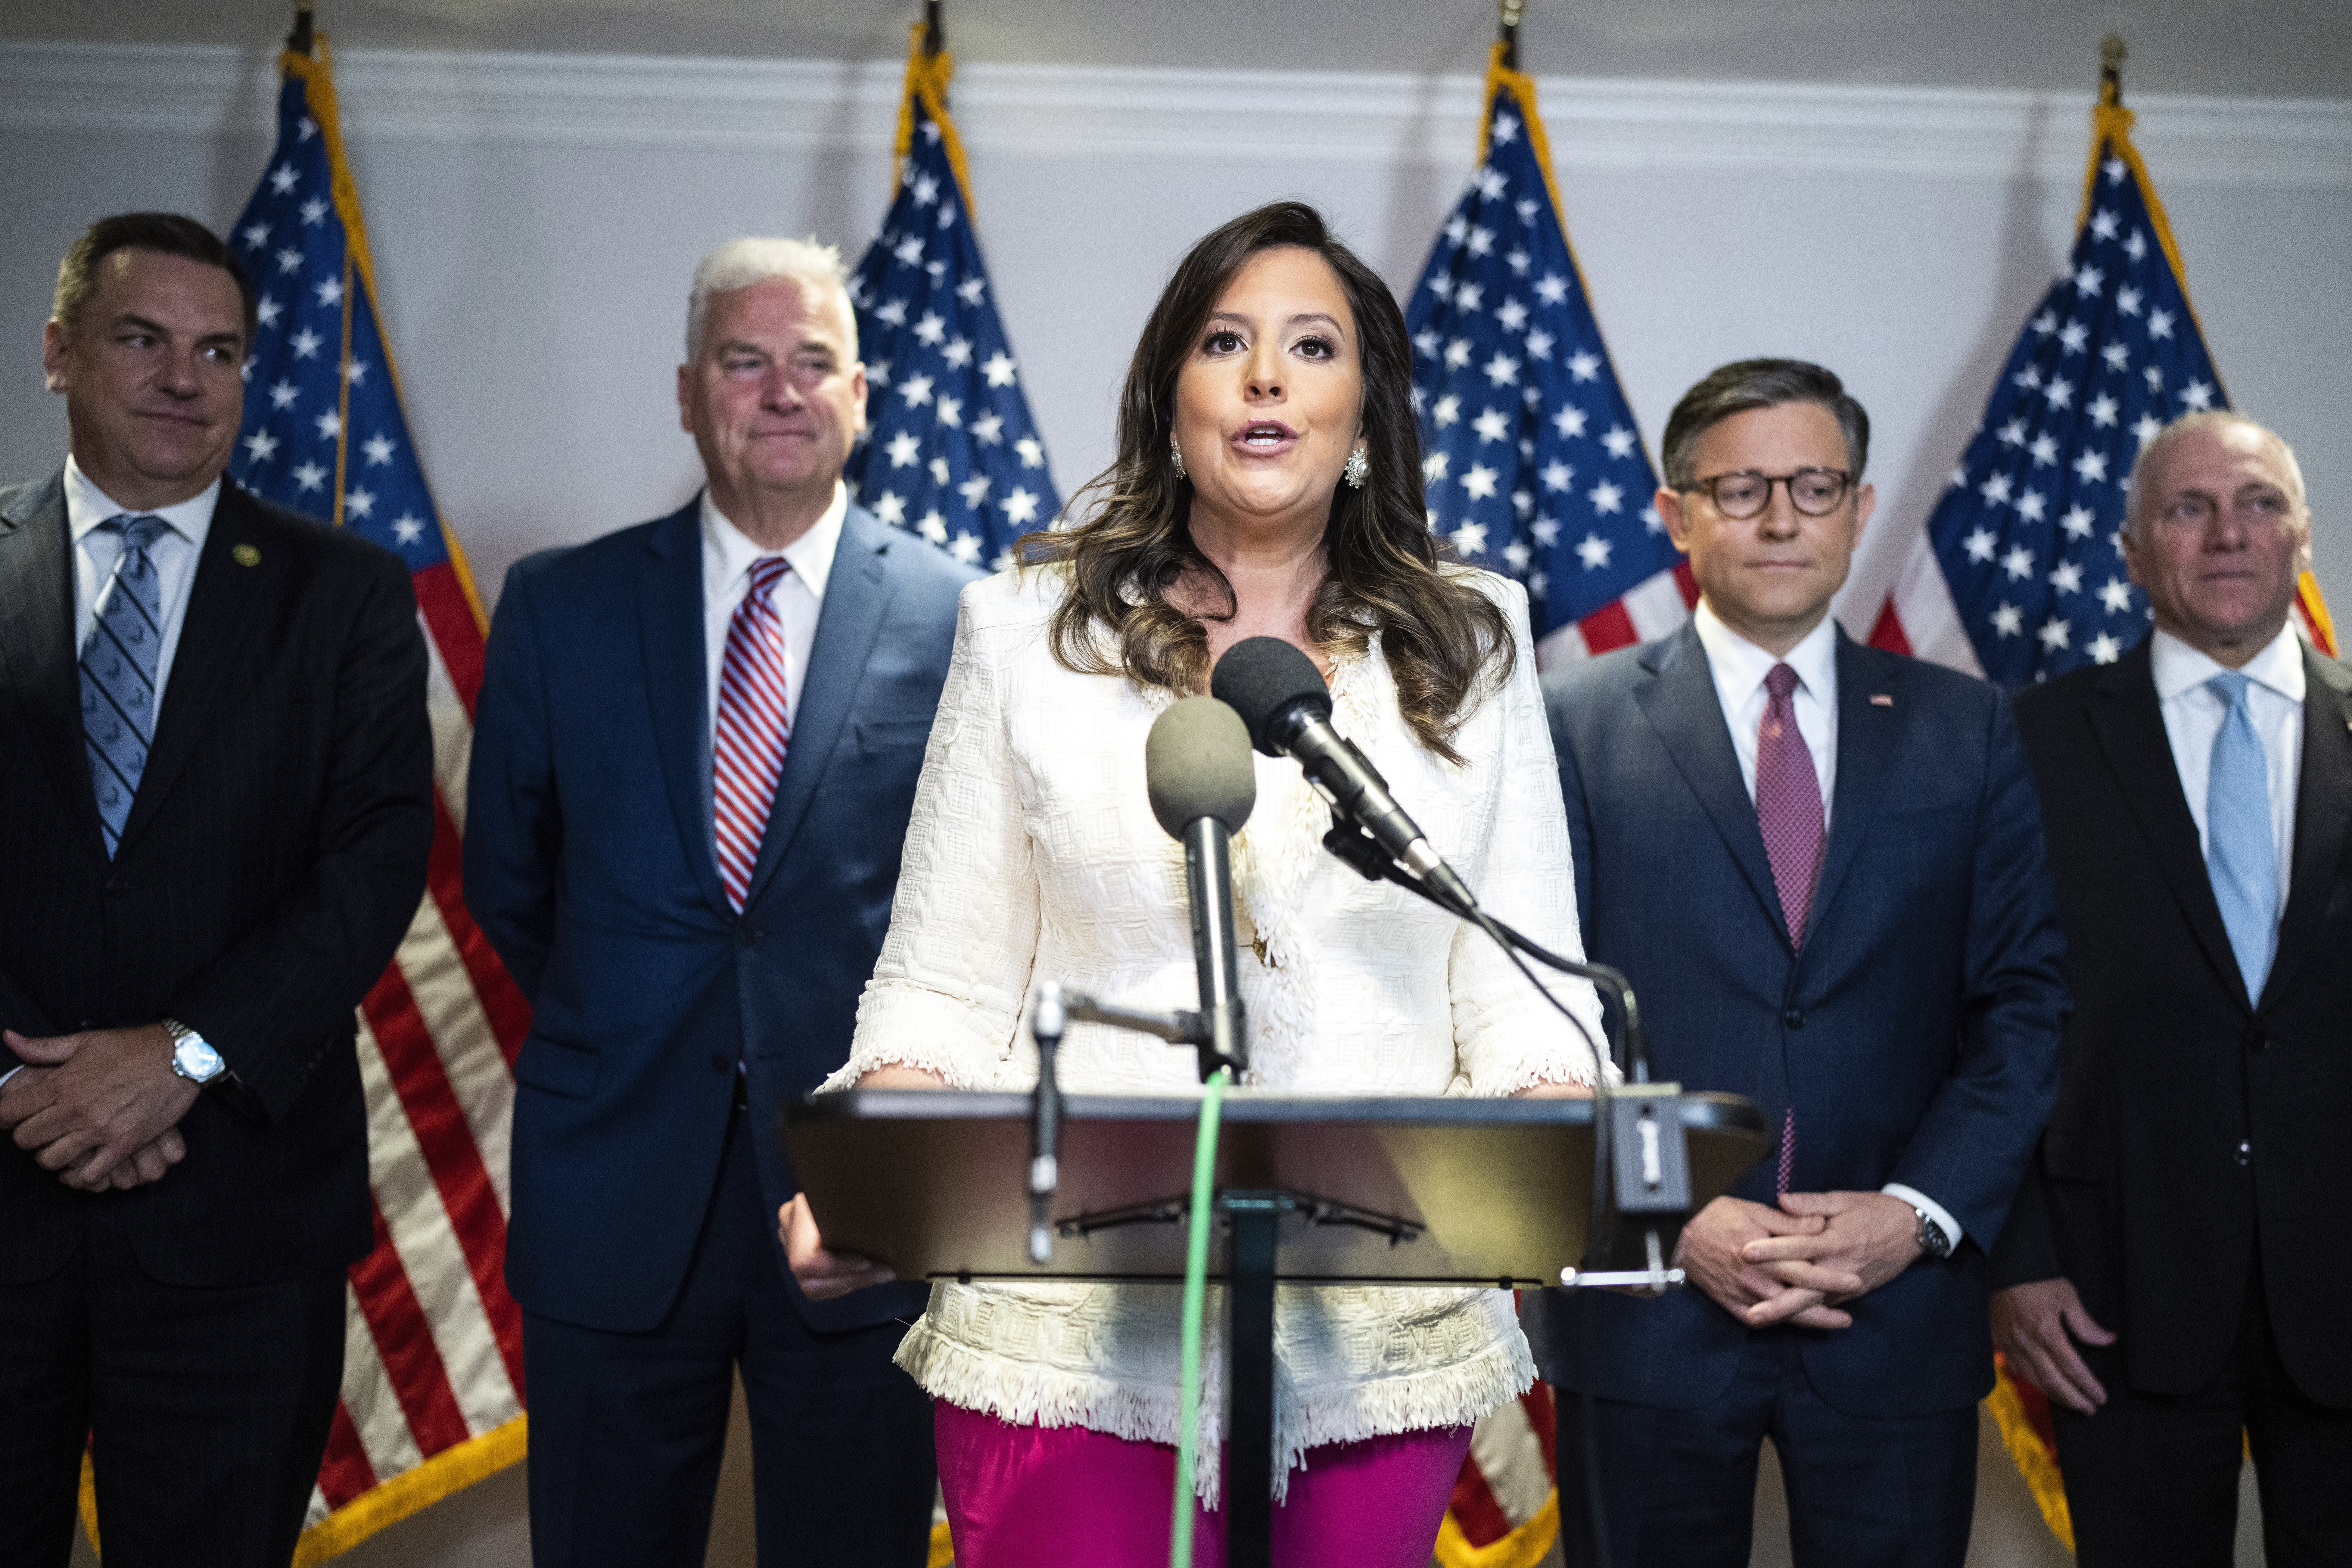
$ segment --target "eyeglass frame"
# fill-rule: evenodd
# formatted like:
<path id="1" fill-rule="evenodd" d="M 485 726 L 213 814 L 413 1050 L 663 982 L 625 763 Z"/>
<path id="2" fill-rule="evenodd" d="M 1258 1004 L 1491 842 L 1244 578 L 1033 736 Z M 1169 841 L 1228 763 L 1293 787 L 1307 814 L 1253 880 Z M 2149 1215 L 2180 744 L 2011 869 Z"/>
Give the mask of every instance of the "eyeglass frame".
<path id="1" fill-rule="evenodd" d="M 1772 487 L 1778 484 L 1787 491 L 1792 510 L 1802 517 L 1818 518 L 1833 515 L 1856 489 L 1853 474 L 1848 469 L 1815 465 L 1776 475 L 1752 469 L 1732 470 L 1694 480 L 1677 488 L 1681 492 L 1704 494 L 1711 506 L 1728 520 L 1740 521 L 1752 521 L 1770 510 Z M 1767 482 L 1762 503 L 1753 511 L 1738 516 L 1724 509 L 1716 495 L 1716 485 L 1731 478 L 1754 478 Z M 1798 501 L 1792 482 L 1796 478 L 1818 474 L 1837 477 L 1842 487 L 1837 497 L 1822 511 L 1809 511 Z"/>

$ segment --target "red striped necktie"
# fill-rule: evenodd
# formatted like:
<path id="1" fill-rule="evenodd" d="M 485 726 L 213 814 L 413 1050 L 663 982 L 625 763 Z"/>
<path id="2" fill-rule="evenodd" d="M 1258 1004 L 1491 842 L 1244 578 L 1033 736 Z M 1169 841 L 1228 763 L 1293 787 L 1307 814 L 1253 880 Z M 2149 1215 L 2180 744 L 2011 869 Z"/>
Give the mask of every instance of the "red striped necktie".
<path id="1" fill-rule="evenodd" d="M 731 907 L 742 911 L 791 736 L 783 627 L 771 596 L 790 566 L 781 555 L 756 558 L 750 569 L 750 585 L 731 618 L 721 668 L 714 744 L 715 824 L 719 868 Z"/>

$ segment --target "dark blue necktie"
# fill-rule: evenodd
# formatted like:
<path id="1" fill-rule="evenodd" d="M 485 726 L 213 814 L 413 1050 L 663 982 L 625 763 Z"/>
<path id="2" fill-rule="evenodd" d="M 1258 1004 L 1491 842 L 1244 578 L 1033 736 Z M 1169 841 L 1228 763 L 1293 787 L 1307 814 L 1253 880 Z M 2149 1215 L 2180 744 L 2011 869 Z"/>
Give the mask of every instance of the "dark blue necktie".
<path id="1" fill-rule="evenodd" d="M 108 858 L 114 855 L 142 773 L 152 739 L 157 701 L 156 677 L 162 637 L 159 577 L 148 551 L 169 525 L 155 516 L 117 516 L 98 526 L 123 536 L 123 548 L 109 582 L 100 589 L 96 621 L 80 659 L 81 702 L 88 752 Z"/>

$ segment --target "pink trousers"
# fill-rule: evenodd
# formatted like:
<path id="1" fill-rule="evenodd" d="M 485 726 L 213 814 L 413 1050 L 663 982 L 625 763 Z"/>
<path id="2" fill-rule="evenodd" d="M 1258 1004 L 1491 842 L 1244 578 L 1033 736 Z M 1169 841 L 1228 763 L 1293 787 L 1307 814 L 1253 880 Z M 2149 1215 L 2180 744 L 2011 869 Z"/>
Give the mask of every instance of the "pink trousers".
<path id="1" fill-rule="evenodd" d="M 1131 1441 L 1081 1427 L 1015 1426 L 994 1416 L 934 1400 L 938 1463 L 958 1568 L 1166 1568 L 1176 1455 L 1171 1446 Z M 1276 1568 L 1425 1568 L 1472 1435 L 1465 1425 L 1310 1448 L 1273 1515 L 1272 1549 Z M 1192 1568 L 1223 1568 L 1226 1512 L 1196 1508 Z"/>

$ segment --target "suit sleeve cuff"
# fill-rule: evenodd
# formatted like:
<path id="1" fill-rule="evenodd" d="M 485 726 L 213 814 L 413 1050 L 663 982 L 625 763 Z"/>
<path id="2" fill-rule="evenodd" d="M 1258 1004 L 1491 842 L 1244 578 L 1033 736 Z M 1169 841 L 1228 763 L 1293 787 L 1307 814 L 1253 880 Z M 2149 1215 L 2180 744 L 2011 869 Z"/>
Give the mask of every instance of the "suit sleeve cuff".
<path id="1" fill-rule="evenodd" d="M 1882 1193 L 1894 1196 L 1925 1213 L 1937 1223 L 1956 1248 L 1964 1237 L 1965 1232 L 1949 1212 L 1933 1199 L 1916 1189 L 1898 1183 L 1888 1183 L 1881 1188 Z"/>

